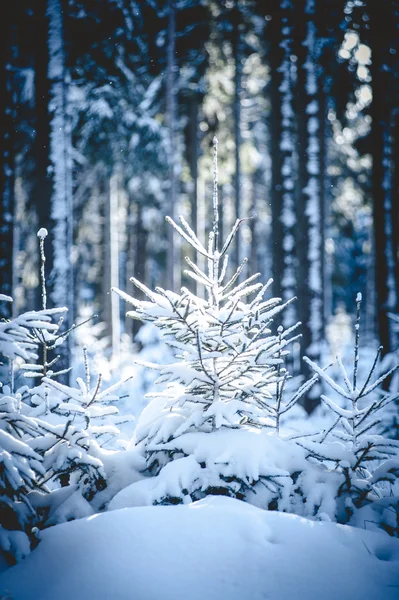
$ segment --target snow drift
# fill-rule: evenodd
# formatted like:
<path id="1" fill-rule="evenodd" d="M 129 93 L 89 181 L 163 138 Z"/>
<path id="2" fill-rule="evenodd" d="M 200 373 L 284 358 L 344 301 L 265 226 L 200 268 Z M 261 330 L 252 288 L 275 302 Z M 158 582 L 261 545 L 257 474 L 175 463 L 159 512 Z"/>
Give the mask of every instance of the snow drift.
<path id="1" fill-rule="evenodd" d="M 276 600 L 366 600 L 395 600 L 399 594 L 399 542 L 383 533 L 371 532 L 326 522 L 315 522 L 292 515 L 262 510 L 231 498 L 213 496 L 189 505 L 144 507 L 118 510 L 59 525 L 44 531 L 39 547 L 18 565 L 0 575 L 0 594 L 8 594 L 15 600 L 133 600 L 221 600 L 258 600 L 269 598 Z"/>

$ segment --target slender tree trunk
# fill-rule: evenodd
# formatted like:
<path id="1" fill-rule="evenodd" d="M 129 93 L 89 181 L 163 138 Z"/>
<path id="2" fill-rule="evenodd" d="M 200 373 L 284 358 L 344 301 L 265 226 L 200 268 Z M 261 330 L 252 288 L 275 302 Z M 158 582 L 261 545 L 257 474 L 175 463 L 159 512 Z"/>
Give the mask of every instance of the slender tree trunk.
<path id="1" fill-rule="evenodd" d="M 399 107 L 395 107 L 395 110 L 393 118 L 393 138 L 394 142 L 393 153 L 393 170 L 392 193 L 391 211 L 393 256 L 394 262 L 394 279 L 397 287 L 395 313 L 399 314 L 399 295 L 398 291 L 399 285 L 399 159 Z"/>
<path id="2" fill-rule="evenodd" d="M 296 248 L 298 260 L 297 267 L 297 298 L 298 315 L 301 322 L 301 330 L 302 338 L 301 342 L 302 356 L 311 343 L 311 334 L 309 326 L 310 316 L 310 291 L 308 287 L 309 261 L 308 251 L 309 241 L 308 220 L 306 212 L 306 195 L 304 191 L 307 183 L 307 117 L 306 72 L 305 68 L 306 56 L 306 49 L 303 44 L 306 34 L 306 22 L 304 12 L 306 2 L 302 1 L 300 5 L 301 14 L 297 18 L 294 53 L 297 58 L 297 77 L 295 93 L 296 102 L 297 134 L 297 157 L 298 155 L 296 198 L 296 219 L 297 223 L 296 238 Z M 303 364 L 304 369 L 307 365 Z"/>
<path id="3" fill-rule="evenodd" d="M 240 26 L 240 12 L 237 6 L 234 13 L 234 19 L 233 24 L 234 28 L 233 37 L 233 57 L 235 69 L 234 74 L 234 88 L 233 111 L 234 131 L 235 153 L 234 191 L 235 193 L 235 219 L 242 218 L 241 211 L 241 164 L 240 159 L 241 137 L 241 104 L 242 82 L 242 44 Z M 243 257 L 241 255 L 241 231 L 239 228 L 235 239 L 234 254 L 234 261 L 235 267 L 238 267 Z"/>
<path id="4" fill-rule="evenodd" d="M 169 186 L 168 213 L 171 218 L 175 220 L 177 209 L 178 188 L 177 175 L 176 131 L 176 66 L 175 49 L 176 27 L 176 9 L 174 0 L 168 0 L 168 36 L 167 59 L 166 93 L 167 97 L 167 119 L 169 139 Z M 178 284 L 178 279 L 176 266 L 178 261 L 178 241 L 173 227 L 168 226 L 168 242 L 167 271 L 168 287 L 173 290 Z"/>
<path id="5" fill-rule="evenodd" d="M 327 136 L 326 124 L 327 120 L 327 104 L 326 91 L 324 87 L 324 78 L 321 77 L 319 81 L 317 96 L 318 107 L 319 111 L 319 125 L 318 136 L 319 152 L 318 156 L 319 160 L 319 171 L 318 176 L 319 186 L 319 207 L 320 219 L 319 228 L 320 240 L 319 244 L 320 254 L 320 299 L 322 306 L 320 313 L 321 313 L 320 339 L 325 339 L 325 325 L 327 318 L 332 315 L 326 313 L 326 305 L 327 307 L 326 297 L 327 293 L 326 288 L 326 257 L 325 246 L 328 210 L 327 207 L 326 184 L 326 175 L 327 167 L 326 158 L 327 152 L 326 150 Z"/>
<path id="6" fill-rule="evenodd" d="M 259 251 L 260 237 L 258 231 L 258 218 L 253 218 L 250 222 L 251 241 L 250 252 L 250 265 L 249 272 L 254 273 L 259 272 Z M 258 199 L 257 195 L 258 191 L 258 179 L 259 173 L 257 168 L 252 174 L 251 183 L 251 206 L 250 215 L 257 215 L 258 207 Z"/>
<path id="7" fill-rule="evenodd" d="M 198 163 L 199 147 L 198 132 L 199 110 L 199 98 L 198 91 L 195 90 L 189 97 L 189 127 L 188 150 L 190 171 L 192 181 L 191 204 L 191 224 L 193 229 L 197 234 L 198 222 Z M 191 285 L 194 293 L 197 293 L 197 283 L 192 280 Z M 193 259 L 196 264 L 197 261 L 197 253 L 193 249 Z"/>
<path id="8" fill-rule="evenodd" d="M 67 328 L 73 324 L 73 309 L 74 305 L 72 259 L 73 225 L 72 188 L 71 128 L 68 107 L 67 89 L 68 77 L 65 61 L 63 18 L 61 0 L 48 0 L 47 11 L 49 29 L 48 34 L 48 49 L 49 53 L 48 76 L 50 83 L 50 94 L 49 111 L 51 127 L 50 140 L 50 156 L 53 172 L 53 185 L 51 197 L 51 218 L 53 262 L 50 277 L 50 296 L 54 306 L 65 306 L 69 309 L 65 324 Z M 60 359 L 59 363 L 60 369 L 69 367 L 70 347 L 70 337 L 59 348 Z"/>
<path id="9" fill-rule="evenodd" d="M 136 205 L 131 191 L 129 191 L 127 215 L 127 248 L 126 271 L 125 277 L 126 285 L 126 292 L 131 295 L 133 294 L 133 286 L 129 279 L 134 275 L 135 255 L 136 250 L 135 245 L 136 236 L 135 232 L 136 216 Z M 134 320 L 127 317 L 125 319 L 125 332 L 133 339 L 135 333 L 134 330 Z"/>
<path id="10" fill-rule="evenodd" d="M 14 154 L 13 119 L 15 111 L 13 94 L 14 90 L 13 75 L 15 67 L 13 63 L 14 53 L 13 48 L 15 43 L 13 39 L 14 11 L 12 4 L 2 11 L 2 17 L 0 21 L 0 145 L 1 160 L 0 183 L 0 293 L 10 296 L 13 294 L 13 237 L 14 215 Z M 12 314 L 12 304 L 8 302 L 0 302 L 0 318 L 10 318 Z"/>
<path id="11" fill-rule="evenodd" d="M 191 217 L 192 227 L 195 232 L 197 232 L 198 207 L 198 160 L 199 150 L 198 131 L 199 109 L 199 103 L 198 92 L 194 91 L 190 96 L 189 101 L 189 163 L 191 176 L 193 185 L 191 197 Z"/>
<path id="12" fill-rule="evenodd" d="M 282 13 L 282 36 L 280 44 L 283 52 L 281 68 L 282 80 L 280 85 L 281 125 L 281 136 L 280 140 L 282 192 L 280 217 L 282 238 L 280 250 L 282 258 L 281 289 L 281 296 L 284 302 L 294 298 L 296 289 L 295 264 L 295 229 L 296 223 L 294 181 L 294 164 L 295 134 L 293 104 L 293 66 L 291 59 L 293 46 L 292 37 L 293 15 L 293 6 L 291 0 L 284 0 L 281 5 Z M 283 325 L 287 328 L 295 324 L 297 320 L 296 305 L 292 304 L 283 312 Z"/>
<path id="13" fill-rule="evenodd" d="M 392 183 L 390 175 L 392 157 L 390 123 L 391 110 L 390 99 L 393 82 L 388 65 L 388 60 L 385 33 L 386 19 L 390 18 L 389 2 L 384 0 L 377 4 L 369 1 L 370 27 L 370 38 L 372 54 L 372 63 L 370 69 L 372 80 L 372 89 L 373 97 L 371 107 L 372 126 L 371 131 L 371 144 L 373 160 L 372 177 L 373 213 L 374 229 L 375 263 L 376 310 L 379 339 L 384 348 L 384 354 L 393 350 L 393 337 L 390 332 L 389 312 L 395 309 L 397 302 L 397 289 L 398 283 L 395 279 L 395 260 L 393 255 L 392 200 Z"/>
<path id="14" fill-rule="evenodd" d="M 282 214 L 283 202 L 282 197 L 283 193 L 282 144 L 282 111 L 281 92 L 283 81 L 283 72 L 281 68 L 284 54 L 282 43 L 282 13 L 279 9 L 274 16 L 269 26 L 270 43 L 269 50 L 270 82 L 270 93 L 271 107 L 269 124 L 270 138 L 270 151 L 272 163 L 271 180 L 272 241 L 272 260 L 273 292 L 274 296 L 282 298 L 283 292 L 282 284 L 284 267 L 283 242 L 283 229 Z"/>
<path id="15" fill-rule="evenodd" d="M 35 163 L 34 178 L 30 199 L 32 205 L 36 210 L 39 228 L 44 227 L 50 232 L 46 246 L 46 278 L 48 282 L 53 262 L 52 243 L 53 234 L 50 221 L 51 209 L 52 179 L 52 171 L 50 159 L 50 120 L 48 111 L 50 99 L 50 83 L 48 77 L 49 51 L 48 46 L 48 35 L 47 0 L 39 0 L 34 7 L 34 25 L 33 29 L 35 37 L 34 56 L 35 82 L 35 136 L 33 146 L 33 154 Z M 36 308 L 41 307 L 41 295 L 40 286 L 36 288 Z"/>
<path id="16" fill-rule="evenodd" d="M 105 288 L 106 312 L 105 316 L 113 357 L 118 357 L 120 348 L 120 325 L 119 298 L 111 291 L 112 287 L 119 287 L 119 251 L 118 228 L 118 213 L 119 205 L 118 201 L 119 183 L 119 173 L 115 170 L 109 179 L 108 192 L 106 197 L 104 230 L 105 234 Z"/>
<path id="17" fill-rule="evenodd" d="M 320 198 L 319 176 L 320 152 L 318 134 L 319 126 L 319 107 L 317 101 L 318 79 L 314 54 L 316 43 L 316 30 L 314 22 L 314 0 L 307 0 L 295 3 L 297 29 L 295 38 L 296 42 L 295 53 L 297 57 L 297 81 L 296 98 L 298 166 L 297 189 L 297 226 L 296 245 L 298 261 L 297 277 L 298 303 L 298 315 L 302 325 L 301 357 L 308 356 L 314 360 L 318 361 L 322 336 L 323 318 L 322 291 Z M 306 410 L 310 412 L 318 402 L 319 391 L 315 385 L 304 402 Z M 309 370 L 304 363 L 302 368 L 307 379 L 310 375 Z"/>
<path id="18" fill-rule="evenodd" d="M 148 250 L 148 233 L 144 227 L 143 214 L 143 204 L 138 202 L 135 229 L 135 250 L 134 273 L 134 277 L 140 281 L 147 282 L 147 276 L 146 269 Z M 139 321 L 135 320 L 133 325 L 134 335 L 139 331 L 141 324 Z M 137 288 L 135 292 L 135 297 L 142 298 L 143 294 Z"/>

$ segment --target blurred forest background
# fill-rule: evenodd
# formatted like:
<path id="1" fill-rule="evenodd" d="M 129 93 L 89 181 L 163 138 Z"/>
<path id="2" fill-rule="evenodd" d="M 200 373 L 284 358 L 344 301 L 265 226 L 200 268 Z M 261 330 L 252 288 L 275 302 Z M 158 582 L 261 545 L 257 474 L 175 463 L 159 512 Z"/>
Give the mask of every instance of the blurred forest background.
<path id="1" fill-rule="evenodd" d="M 165 223 L 165 215 L 183 215 L 202 239 L 211 224 L 212 170 L 212 136 L 219 138 L 220 225 L 225 233 L 238 217 L 258 216 L 244 223 L 232 251 L 231 269 L 247 256 L 248 274 L 260 271 L 264 280 L 273 275 L 275 296 L 299 299 L 286 312 L 284 326 L 302 321 L 302 341 L 293 356 L 298 366 L 301 352 L 318 361 L 331 316 L 352 314 L 356 292 L 362 292 L 366 309 L 365 329 L 369 340 L 380 339 L 386 353 L 396 349 L 395 331 L 388 313 L 398 313 L 399 243 L 399 0 L 14 0 L 1 8 L 0 140 L 1 146 L 0 195 L 1 292 L 14 297 L 14 304 L 1 303 L 1 318 L 41 306 L 37 229 L 47 227 L 46 256 L 49 304 L 69 307 L 68 326 L 98 313 L 102 345 L 118 356 L 121 340 L 133 337 L 135 322 L 124 317 L 125 308 L 109 289 L 115 285 L 132 294 L 131 275 L 152 287 L 160 285 L 175 289 L 181 286 L 180 258 L 188 253 Z M 68 363 L 70 337 L 60 350 Z"/>

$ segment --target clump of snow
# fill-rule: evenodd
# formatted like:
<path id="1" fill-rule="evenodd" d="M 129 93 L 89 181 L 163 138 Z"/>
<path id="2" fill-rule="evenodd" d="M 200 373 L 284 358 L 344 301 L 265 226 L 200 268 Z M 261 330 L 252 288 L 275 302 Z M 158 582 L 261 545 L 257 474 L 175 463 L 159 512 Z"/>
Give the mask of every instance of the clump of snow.
<path id="1" fill-rule="evenodd" d="M 213 496 L 187 506 L 166 506 L 133 508 L 106 513 L 59 525 L 40 533 L 40 546 L 23 561 L 0 575 L 0 594 L 7 594 L 16 600 L 86 600 L 91 597 L 100 600 L 160 600 L 221 600 L 263 599 L 350 600 L 397 600 L 399 581 L 399 542 L 382 533 L 375 533 L 327 522 L 316 523 L 296 516 L 262 510 L 233 499 Z"/>
<path id="2" fill-rule="evenodd" d="M 48 235 L 48 232 L 46 228 L 40 228 L 38 232 L 37 233 L 37 237 L 41 239 L 45 239 Z"/>

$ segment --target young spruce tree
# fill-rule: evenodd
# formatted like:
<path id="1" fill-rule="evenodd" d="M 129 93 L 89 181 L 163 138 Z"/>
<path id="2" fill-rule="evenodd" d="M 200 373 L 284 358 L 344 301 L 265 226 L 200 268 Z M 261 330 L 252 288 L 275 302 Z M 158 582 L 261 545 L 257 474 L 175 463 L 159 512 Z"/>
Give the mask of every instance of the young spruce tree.
<path id="1" fill-rule="evenodd" d="M 151 322 L 161 330 L 164 339 L 174 351 L 177 361 L 168 365 L 146 365 L 160 371 L 158 382 L 166 386 L 162 392 L 151 394 L 152 400 L 139 419 L 134 442 L 145 460 L 148 478 L 135 484 L 134 494 L 139 494 L 133 502 L 166 503 L 190 502 L 212 493 L 242 498 L 261 480 L 270 493 L 269 501 L 282 496 L 277 489 L 284 487 L 279 478 L 290 478 L 286 468 L 279 470 L 270 455 L 269 446 L 273 446 L 273 457 L 284 442 L 278 436 L 280 414 L 288 408 L 281 403 L 281 389 L 287 376 L 283 363 L 284 350 L 295 327 L 272 334 L 270 327 L 273 319 L 290 301 L 283 304 L 279 298 L 264 299 L 272 280 L 265 285 L 256 282 L 259 272 L 238 284 L 238 280 L 246 262 L 246 258 L 231 278 L 227 280 L 228 250 L 243 219 L 238 219 L 224 243 L 220 243 L 218 223 L 217 139 L 214 138 L 213 226 L 205 247 L 182 216 L 179 225 L 167 216 L 167 221 L 194 250 L 206 258 L 207 269 L 203 271 L 189 257 L 184 258 L 190 268 L 184 273 L 206 289 L 206 299 L 199 298 L 183 286 L 179 294 L 157 287 L 153 292 L 133 277 L 133 284 L 147 296 L 147 301 L 137 300 L 117 289 L 113 290 L 134 307 L 127 315 L 145 322 Z M 295 470 L 294 460 L 289 465 Z"/>

